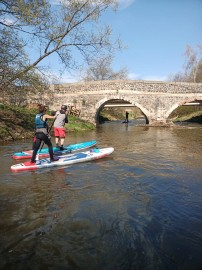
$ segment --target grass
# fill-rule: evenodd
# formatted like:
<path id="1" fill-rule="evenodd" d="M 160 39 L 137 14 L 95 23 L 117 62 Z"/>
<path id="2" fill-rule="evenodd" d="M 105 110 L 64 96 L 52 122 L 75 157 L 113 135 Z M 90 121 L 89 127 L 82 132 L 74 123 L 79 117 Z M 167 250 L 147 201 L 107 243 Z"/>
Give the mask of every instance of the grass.
<path id="1" fill-rule="evenodd" d="M 171 114 L 169 118 L 172 119 L 173 122 L 185 122 L 183 121 L 190 122 L 194 122 L 201 123 L 202 125 L 202 111 L 201 107 L 197 106 L 182 106 L 180 107 L 179 107 Z"/>
<path id="2" fill-rule="evenodd" d="M 29 109 L 17 106 L 11 106 L 3 104 L 0 104 L 0 141 L 8 141 L 28 138 L 32 138 L 34 136 L 35 128 L 35 121 L 34 121 L 37 110 L 35 109 Z M 202 123 L 202 112 L 201 107 L 187 106 L 181 106 L 174 111 L 169 117 L 172 121 L 177 122 L 187 121 L 192 122 Z M 80 132 L 87 131 L 95 129 L 95 126 L 91 123 L 85 121 L 75 116 L 68 115 L 69 123 L 65 125 L 66 131 L 69 132 Z M 124 119 L 125 115 L 125 110 L 118 109 L 113 111 L 109 109 L 100 116 L 104 117 L 103 116 L 110 120 L 117 119 Z M 139 116 L 139 113 L 135 111 L 133 116 Z M 131 113 L 130 118 L 133 112 L 129 112 Z"/>
<path id="3" fill-rule="evenodd" d="M 34 136 L 35 128 L 35 121 L 34 121 L 37 110 L 35 109 L 29 109 L 21 107 L 16 106 L 12 106 L 0 104 L 0 141 L 7 141 L 23 139 L 27 138 L 31 138 Z M 77 117 L 69 115 L 69 123 L 65 125 L 66 131 L 69 132 L 78 132 L 87 130 L 91 130 L 95 129 L 94 125 L 83 120 Z M 52 123 L 50 120 L 50 124 Z"/>
<path id="4" fill-rule="evenodd" d="M 78 118 L 79 117 L 71 116 L 71 115 L 67 118 L 69 119 L 69 123 L 66 126 L 66 130 L 69 131 L 79 132 L 80 131 L 91 130 L 95 129 L 95 126 L 91 123 L 89 123 L 83 120 Z"/>

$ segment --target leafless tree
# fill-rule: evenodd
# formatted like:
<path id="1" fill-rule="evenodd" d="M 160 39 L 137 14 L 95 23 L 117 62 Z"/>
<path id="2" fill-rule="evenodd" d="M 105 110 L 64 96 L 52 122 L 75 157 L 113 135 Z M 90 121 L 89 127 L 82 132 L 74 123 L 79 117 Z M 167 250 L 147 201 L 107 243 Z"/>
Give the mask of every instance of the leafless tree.
<path id="1" fill-rule="evenodd" d="M 194 50 L 191 46 L 187 45 L 185 52 L 185 62 L 184 69 L 183 71 L 176 74 L 171 79 L 175 81 L 180 81 L 193 82 L 197 83 L 202 82 L 202 45 L 198 45 Z"/>
<path id="2" fill-rule="evenodd" d="M 90 62 L 82 77 L 82 80 L 87 81 L 107 80 L 127 79 L 128 72 L 126 67 L 116 72 L 113 70 L 112 65 L 113 59 L 111 55 L 107 55 L 101 57 L 96 60 Z"/>
<path id="3" fill-rule="evenodd" d="M 108 52 L 112 53 L 112 51 L 120 48 L 121 44 L 118 39 L 114 41 L 111 38 L 112 31 L 109 26 L 102 26 L 99 22 L 100 17 L 105 11 L 111 7 L 116 7 L 117 0 L 64 0 L 56 3 L 53 9 L 47 0 L 37 0 L 33 1 L 29 0 L 6 0 L 0 2 L 0 26 L 1 34 L 0 38 L 3 49 L 0 56 L 1 60 L 6 58 L 5 67 L 0 64 L 1 79 L 0 83 L 0 87 L 5 89 L 9 84 L 20 84 L 24 79 L 29 77 L 31 71 L 34 71 L 36 75 L 40 70 L 39 64 L 46 58 L 53 54 L 57 55 L 59 60 L 65 68 L 69 69 L 77 66 L 76 58 L 82 59 L 88 61 L 97 55 Z M 32 45 L 38 47 L 34 60 L 31 60 L 25 52 Z M 9 42 L 6 37 L 12 37 L 13 41 Z M 5 49 L 9 48 L 8 53 Z"/>

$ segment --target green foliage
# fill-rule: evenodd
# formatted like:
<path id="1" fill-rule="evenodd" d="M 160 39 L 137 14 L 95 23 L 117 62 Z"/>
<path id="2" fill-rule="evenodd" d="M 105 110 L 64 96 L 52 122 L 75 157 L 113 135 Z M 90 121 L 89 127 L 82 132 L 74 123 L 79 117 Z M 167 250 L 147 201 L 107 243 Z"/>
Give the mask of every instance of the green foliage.
<path id="1" fill-rule="evenodd" d="M 23 127 L 29 130 L 34 130 L 35 126 L 34 123 L 34 119 L 36 112 L 37 111 L 33 109 L 29 110 L 25 108 L 21 107 L 6 105 L 5 104 L 4 109 L 6 112 L 6 114 L 10 116 L 10 123 L 11 121 L 14 125 L 16 123 L 21 125 Z M 13 120 L 12 118 L 13 116 Z"/>
<path id="2" fill-rule="evenodd" d="M 172 113 L 169 117 L 171 120 L 172 118 L 174 122 L 185 121 L 193 122 L 202 123 L 202 108 L 201 110 L 199 106 L 181 106 L 172 112 Z"/>
<path id="3" fill-rule="evenodd" d="M 193 113 L 200 111 L 200 108 L 197 106 L 180 106 L 174 110 L 171 114 L 170 116 L 171 118 L 179 116 L 180 117 L 182 117 L 190 114 Z"/>
<path id="4" fill-rule="evenodd" d="M 38 112 L 37 109 L 29 109 L 22 107 L 6 105 L 7 104 L 0 104 L 0 141 L 11 140 L 21 139 L 26 138 L 31 138 L 34 136 L 35 128 L 35 121 L 34 121 L 36 113 Z M 80 132 L 81 131 L 91 130 L 95 128 L 93 124 L 86 122 L 75 116 L 69 116 L 69 122 L 66 126 L 66 130 L 71 132 L 74 131 Z M 51 114 L 50 111 L 46 113 Z M 53 133 L 53 128 L 52 131 Z"/>
<path id="5" fill-rule="evenodd" d="M 7 129 L 3 126 L 0 124 L 0 140 L 3 141 L 4 139 L 9 137 L 9 133 Z"/>
<path id="6" fill-rule="evenodd" d="M 89 123 L 75 116 L 69 116 L 69 122 L 70 123 L 66 124 L 66 130 L 72 132 L 70 131 L 75 131 L 79 132 L 80 131 L 91 130 L 95 129 L 95 126 L 91 123 Z"/>
<path id="7" fill-rule="evenodd" d="M 26 138 L 33 137 L 34 131 L 35 130 L 34 117 L 36 112 L 33 110 L 28 110 L 24 108 L 20 107 L 5 105 L 6 104 L 1 104 L 0 109 L 0 139 L 1 141 L 6 140 L 12 140 Z"/>

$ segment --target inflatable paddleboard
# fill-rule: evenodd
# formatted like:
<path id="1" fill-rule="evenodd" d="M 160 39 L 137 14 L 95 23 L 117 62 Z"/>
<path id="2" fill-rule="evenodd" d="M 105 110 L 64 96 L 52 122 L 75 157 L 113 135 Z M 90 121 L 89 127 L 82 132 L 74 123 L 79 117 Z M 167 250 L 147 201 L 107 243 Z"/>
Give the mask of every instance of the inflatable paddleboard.
<path id="1" fill-rule="evenodd" d="M 10 167 L 11 171 L 16 172 L 24 171 L 29 170 L 35 170 L 39 169 L 55 167 L 69 165 L 84 162 L 91 161 L 103 158 L 109 155 L 114 151 L 114 147 L 110 147 L 108 148 L 101 148 L 103 149 L 95 148 L 91 149 L 87 151 L 71 154 L 60 156 L 57 157 L 60 158 L 56 161 L 52 162 L 51 163 L 50 158 L 47 158 L 36 161 L 36 163 L 32 163 L 29 161 L 26 162 L 13 165 Z"/>
<path id="2" fill-rule="evenodd" d="M 87 142 L 83 142 L 75 144 L 71 144 L 67 146 L 64 146 L 65 150 L 60 150 L 59 148 L 53 147 L 54 156 L 55 155 L 60 155 L 70 153 L 75 151 L 82 150 L 92 147 L 96 145 L 96 141 L 89 141 Z M 17 160 L 22 159 L 27 159 L 32 157 L 32 154 L 33 150 L 25 150 L 25 151 L 14 153 L 12 157 Z M 48 157 L 49 157 L 49 155 L 48 148 L 44 148 L 39 151 L 38 152 L 39 158 Z"/>

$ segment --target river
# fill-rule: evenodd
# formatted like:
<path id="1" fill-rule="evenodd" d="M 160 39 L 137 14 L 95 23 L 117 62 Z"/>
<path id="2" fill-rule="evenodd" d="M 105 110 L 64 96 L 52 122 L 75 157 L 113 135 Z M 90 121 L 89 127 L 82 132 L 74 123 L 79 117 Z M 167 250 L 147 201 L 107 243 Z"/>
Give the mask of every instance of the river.
<path id="1" fill-rule="evenodd" d="M 137 126 L 137 122 L 133 121 L 126 125 L 119 121 L 102 124 L 94 131 L 77 134 L 68 134 L 65 144 L 91 140 L 97 140 L 98 148 L 113 146 L 115 150 L 110 156 L 100 160 L 65 167 L 26 172 L 14 173 L 10 172 L 10 166 L 17 162 L 11 159 L 12 153 L 31 148 L 31 140 L 1 144 L 0 149 L 1 158 L 0 171 L 0 269 L 19 269 L 102 270 L 198 270 L 202 269 L 202 133 L 202 125 L 170 128 Z"/>

